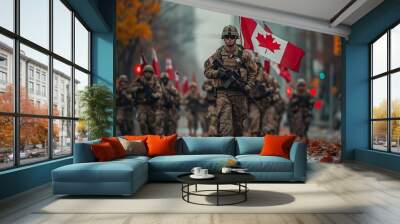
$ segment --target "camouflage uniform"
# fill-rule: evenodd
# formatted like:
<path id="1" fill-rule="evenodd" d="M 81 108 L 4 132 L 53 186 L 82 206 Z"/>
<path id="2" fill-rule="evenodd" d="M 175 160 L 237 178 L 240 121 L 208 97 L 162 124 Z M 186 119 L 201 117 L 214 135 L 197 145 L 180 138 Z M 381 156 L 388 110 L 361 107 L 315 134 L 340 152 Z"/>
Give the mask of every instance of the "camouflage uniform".
<path id="1" fill-rule="evenodd" d="M 280 95 L 280 87 L 278 82 L 272 74 L 264 73 L 265 76 L 266 86 L 269 92 L 268 97 L 264 101 L 264 111 L 262 121 L 262 130 L 263 134 L 271 134 L 278 135 L 279 133 L 280 124 L 283 112 L 284 112 L 284 102 Z"/>
<path id="2" fill-rule="evenodd" d="M 161 125 L 162 129 L 162 134 L 166 135 L 170 135 L 177 132 L 177 110 L 179 106 L 180 97 L 178 92 L 174 85 L 170 82 L 167 73 L 161 73 L 161 82 L 162 96 L 160 100 L 162 111 L 161 116 L 162 120 L 156 125 Z"/>
<path id="3" fill-rule="evenodd" d="M 145 74 L 135 80 L 132 85 L 132 90 L 138 110 L 137 111 L 137 117 L 140 127 L 142 134 L 156 134 L 160 132 L 159 128 L 157 126 L 157 122 L 159 122 L 160 111 L 162 111 L 162 108 L 160 108 L 158 100 L 161 98 L 162 94 L 161 85 L 160 87 L 159 79 L 153 76 L 153 69 L 151 65 L 146 65 L 143 70 L 144 73 Z"/>
<path id="4" fill-rule="evenodd" d="M 217 123 L 218 125 L 216 110 L 216 92 L 212 82 L 212 80 L 208 79 L 203 83 L 202 89 L 206 94 L 204 98 L 204 102 L 207 110 L 207 113 L 205 118 L 206 130 L 208 136 L 216 136 L 217 134 Z"/>
<path id="5" fill-rule="evenodd" d="M 117 113 L 116 120 L 117 118 L 118 135 L 121 135 L 132 134 L 134 126 L 133 123 L 133 100 L 132 95 L 130 91 L 128 83 L 129 81 L 126 75 L 120 75 L 116 81 L 117 85 L 116 86 L 116 101 Z"/>
<path id="6" fill-rule="evenodd" d="M 307 91 L 306 82 L 302 79 L 298 81 L 296 93 L 294 93 L 290 99 L 288 107 L 288 119 L 291 133 L 297 135 L 301 139 L 307 139 L 307 132 L 312 119 L 312 111 L 315 101 L 312 95 Z"/>
<path id="7" fill-rule="evenodd" d="M 196 131 L 198 127 L 199 117 L 199 116 L 198 112 L 201 106 L 200 100 L 200 96 L 198 93 L 196 88 L 197 88 L 196 84 L 192 83 L 190 86 L 190 91 L 185 97 L 183 101 L 184 106 L 185 104 L 185 108 L 186 116 L 188 121 L 189 135 L 192 136 L 196 136 Z"/>
<path id="8" fill-rule="evenodd" d="M 243 47 L 235 44 L 229 46 L 225 45 L 219 48 L 213 55 L 208 58 L 204 64 L 205 69 L 204 73 L 207 78 L 212 80 L 217 92 L 216 107 L 216 111 L 218 123 L 217 131 L 219 136 L 239 136 L 243 135 L 243 124 L 248 112 L 247 106 L 247 98 L 243 91 L 248 91 L 255 86 L 254 84 L 257 66 L 252 59 L 251 53 L 243 49 Z M 226 43 L 234 38 L 238 39 L 238 32 L 234 26 L 226 26 L 223 31 L 222 37 Z M 232 71 L 239 72 L 241 84 L 235 83 L 226 88 L 224 87 L 224 83 L 232 77 Z M 215 62 L 219 61 L 222 63 L 223 67 L 215 66 Z"/>

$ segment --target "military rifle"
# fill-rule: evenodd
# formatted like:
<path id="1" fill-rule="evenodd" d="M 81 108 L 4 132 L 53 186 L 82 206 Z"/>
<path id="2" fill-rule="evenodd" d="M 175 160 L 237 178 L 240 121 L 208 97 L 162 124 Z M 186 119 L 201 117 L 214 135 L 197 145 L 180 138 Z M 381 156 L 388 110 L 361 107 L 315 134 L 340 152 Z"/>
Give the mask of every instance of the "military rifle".
<path id="1" fill-rule="evenodd" d="M 232 85 L 237 85 L 242 93 L 254 103 L 260 111 L 262 107 L 258 104 L 257 100 L 248 93 L 245 88 L 245 84 L 241 79 L 241 77 L 239 71 L 237 71 L 227 68 L 225 68 L 221 60 L 219 59 L 214 59 L 213 64 L 213 69 L 218 70 L 216 69 L 221 69 L 224 71 L 225 75 L 227 78 L 223 80 L 223 86 L 226 90 L 227 89 Z"/>

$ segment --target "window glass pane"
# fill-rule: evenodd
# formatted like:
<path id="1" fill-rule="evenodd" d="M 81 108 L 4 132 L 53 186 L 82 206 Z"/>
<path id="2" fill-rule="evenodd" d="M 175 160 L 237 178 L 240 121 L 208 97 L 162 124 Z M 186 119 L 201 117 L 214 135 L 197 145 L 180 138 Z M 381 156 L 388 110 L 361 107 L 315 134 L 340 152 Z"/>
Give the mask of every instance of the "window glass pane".
<path id="1" fill-rule="evenodd" d="M 385 34 L 376 41 L 372 46 L 372 60 L 373 76 L 380 74 L 387 71 L 387 34 Z"/>
<path id="2" fill-rule="evenodd" d="M 14 8 L 13 4 L 14 0 L 1 0 L 0 3 L 0 26 L 9 30 L 12 31 L 14 30 L 13 26 Z"/>
<path id="3" fill-rule="evenodd" d="M 14 84 L 13 61 L 13 40 L 2 35 L 0 35 L 0 112 L 13 112 L 14 102 Z"/>
<path id="4" fill-rule="evenodd" d="M 80 71 L 81 70 L 75 69 L 75 117 L 79 117 L 81 113 L 80 100 L 80 95 L 83 90 L 89 85 L 89 75 Z"/>
<path id="5" fill-rule="evenodd" d="M 373 149 L 385 151 L 387 151 L 387 121 L 373 121 L 372 124 L 372 133 Z"/>
<path id="6" fill-rule="evenodd" d="M 75 19 L 75 63 L 86 69 L 89 69 L 89 33 L 86 29 L 80 22 L 76 17 Z"/>
<path id="7" fill-rule="evenodd" d="M 20 120 L 20 163 L 25 164 L 37 162 L 43 160 L 49 159 L 48 146 L 48 119 L 39 118 L 21 117 Z"/>
<path id="8" fill-rule="evenodd" d="M 400 67 L 400 24 L 391 30 L 391 69 L 394 69 Z"/>
<path id="9" fill-rule="evenodd" d="M 53 155 L 54 157 L 58 157 L 72 154 L 72 121 L 70 120 L 53 120 Z"/>
<path id="10" fill-rule="evenodd" d="M 21 43 L 20 64 L 20 80 L 21 84 L 20 91 L 20 107 L 21 113 L 30 114 L 37 114 L 44 115 L 48 114 L 48 106 L 49 102 L 48 91 L 48 64 L 49 58 L 48 56 L 22 44 Z"/>
<path id="11" fill-rule="evenodd" d="M 79 121 L 75 121 L 75 143 L 79 142 L 83 142 L 88 140 L 88 131 L 86 122 L 83 120 L 77 120 Z"/>
<path id="12" fill-rule="evenodd" d="M 53 25 L 53 51 L 58 54 L 70 60 L 71 60 L 71 50 L 72 46 L 71 42 L 72 34 L 72 23 L 71 25 L 72 12 L 59 0 L 53 0 L 53 18 L 54 16 Z"/>
<path id="13" fill-rule="evenodd" d="M 393 152 L 400 153 L 400 120 L 394 120 L 389 122 L 391 122 L 391 152 Z"/>
<path id="14" fill-rule="evenodd" d="M 373 113 L 372 118 L 386 118 L 387 116 L 387 78 L 386 76 L 375 79 L 374 79 L 372 84 L 373 90 L 372 88 Z"/>
<path id="15" fill-rule="evenodd" d="M 391 89 L 390 87 L 391 95 L 391 116 L 394 117 L 400 117 L 400 89 L 398 88 L 400 85 L 400 72 L 393 74 L 391 74 Z"/>
<path id="16" fill-rule="evenodd" d="M 71 66 L 65 64 L 55 59 L 53 61 L 53 92 L 52 90 L 53 98 L 53 115 L 67 117 L 72 117 L 72 83 Z"/>
<path id="17" fill-rule="evenodd" d="M 12 167 L 14 163 L 13 144 L 13 118 L 10 116 L 0 116 L 0 166 L 0 170 L 3 169 L 7 168 Z"/>
<path id="18" fill-rule="evenodd" d="M 48 48 L 49 42 L 49 0 L 20 0 L 20 32 L 22 36 L 31 41 L 43 47 Z"/>

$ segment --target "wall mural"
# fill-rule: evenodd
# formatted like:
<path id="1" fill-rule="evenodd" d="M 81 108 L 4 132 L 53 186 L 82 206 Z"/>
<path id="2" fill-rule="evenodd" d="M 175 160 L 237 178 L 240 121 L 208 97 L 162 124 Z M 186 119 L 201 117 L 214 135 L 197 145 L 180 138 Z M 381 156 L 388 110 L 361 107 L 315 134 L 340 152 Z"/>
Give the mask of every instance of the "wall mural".
<path id="1" fill-rule="evenodd" d="M 140 134 L 157 134 L 168 135 L 176 132 L 180 136 L 263 136 L 267 134 L 281 135 L 294 134 L 299 140 L 307 142 L 309 160 L 327 162 L 336 162 L 340 160 L 341 147 L 340 143 L 341 127 L 340 93 L 342 65 L 341 46 L 341 38 L 243 17 L 224 14 L 163 1 L 118 0 L 117 5 L 117 131 L 117 135 Z"/>

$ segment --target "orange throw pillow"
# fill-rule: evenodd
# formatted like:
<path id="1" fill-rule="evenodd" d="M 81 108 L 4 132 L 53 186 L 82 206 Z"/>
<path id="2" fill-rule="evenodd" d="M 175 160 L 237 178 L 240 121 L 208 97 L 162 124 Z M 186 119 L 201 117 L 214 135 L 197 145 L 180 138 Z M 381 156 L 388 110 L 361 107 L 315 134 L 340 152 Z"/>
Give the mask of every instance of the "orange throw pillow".
<path id="1" fill-rule="evenodd" d="M 115 154 L 116 154 L 117 158 L 125 157 L 126 155 L 126 150 L 125 150 L 120 142 L 117 137 L 103 137 L 101 140 L 101 142 L 106 142 L 110 143 L 110 144 L 114 150 Z"/>
<path id="2" fill-rule="evenodd" d="M 296 138 L 296 136 L 283 136 L 269 135 L 265 135 L 264 138 L 264 142 L 263 147 L 260 153 L 260 155 L 265 156 L 278 156 L 283 157 L 289 159 L 290 155 L 290 149 L 292 145 Z"/>
<path id="3" fill-rule="evenodd" d="M 176 153 L 176 144 L 177 136 L 175 133 L 174 135 L 166 136 L 153 135 L 149 135 L 146 140 L 148 149 L 148 156 L 155 157 L 153 156 L 170 155 L 175 155 Z"/>
<path id="4" fill-rule="evenodd" d="M 91 145 L 91 149 L 97 161 L 103 162 L 104 161 L 109 161 L 117 158 L 117 157 L 113 148 L 111 144 L 107 142 L 102 142 L 104 143 L 94 144 Z"/>
<path id="5" fill-rule="evenodd" d="M 134 141 L 138 140 L 143 141 L 145 142 L 148 136 L 146 135 L 137 135 L 139 136 L 131 135 L 126 135 L 122 137 L 125 138 L 125 139 L 130 141 Z"/>

